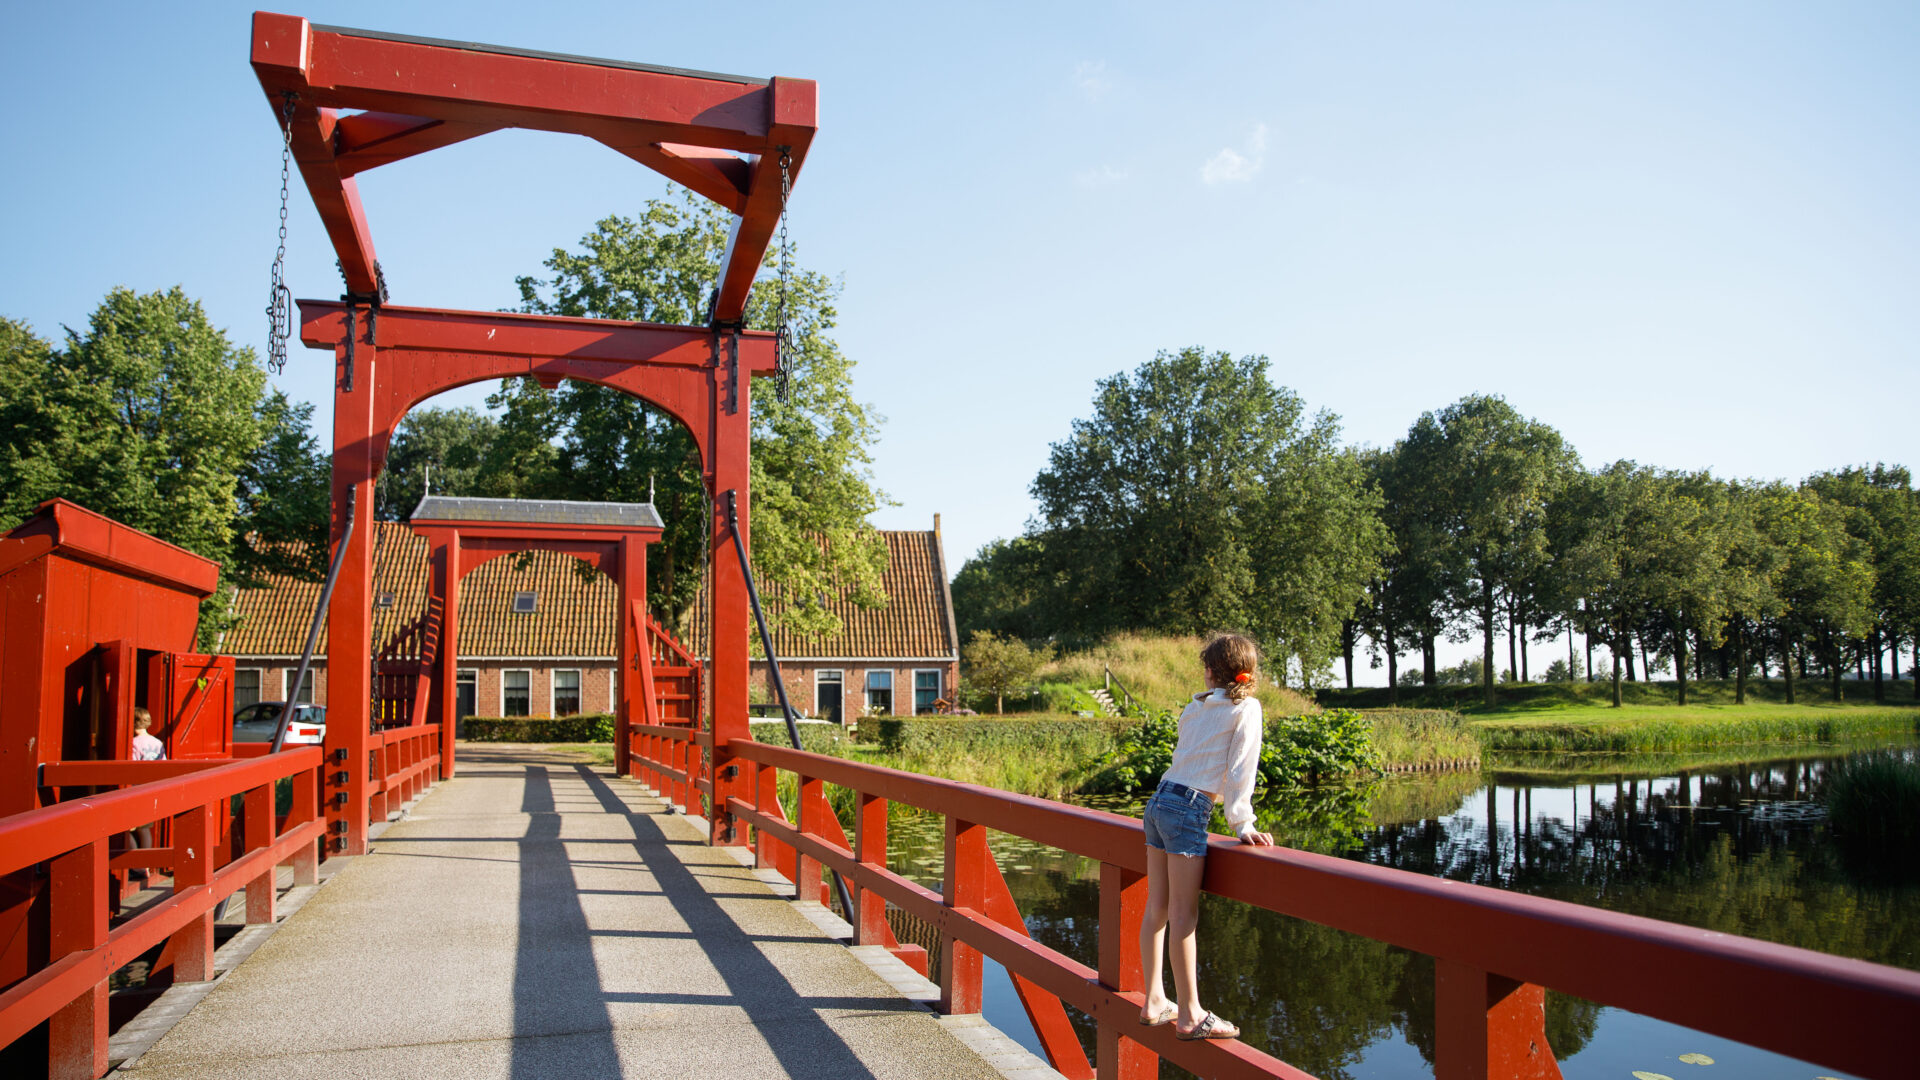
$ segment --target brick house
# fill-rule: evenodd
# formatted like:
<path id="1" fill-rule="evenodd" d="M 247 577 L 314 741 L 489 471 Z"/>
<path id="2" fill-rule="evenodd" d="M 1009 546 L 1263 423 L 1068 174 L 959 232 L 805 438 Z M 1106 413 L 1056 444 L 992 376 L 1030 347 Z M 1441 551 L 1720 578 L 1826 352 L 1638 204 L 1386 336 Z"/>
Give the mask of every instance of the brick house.
<path id="1" fill-rule="evenodd" d="M 559 716 L 610 711 L 614 689 L 618 589 L 604 575 L 581 576 L 573 558 L 544 551 L 488 561 L 461 581 L 457 701 L 460 716 Z M 933 531 L 882 531 L 890 555 L 882 581 L 890 603 L 879 609 L 862 609 L 843 596 L 821 598 L 843 618 L 843 632 L 830 638 L 809 639 L 774 630 L 792 702 L 803 714 L 839 718 L 871 713 L 931 711 L 935 700 L 951 697 L 958 678 L 958 648 L 937 517 Z M 239 591 L 232 610 L 239 622 L 225 637 L 220 650 L 236 658 L 236 706 L 260 700 L 327 701 L 326 630 L 322 627 L 310 676 L 297 692 L 291 685 L 322 586 L 275 575 L 264 588 Z M 378 647 L 422 616 L 428 584 L 428 545 L 404 523 L 375 523 L 373 642 Z M 753 675 L 771 701 L 767 663 L 755 660 Z M 698 626 L 688 647 L 705 659 Z"/>

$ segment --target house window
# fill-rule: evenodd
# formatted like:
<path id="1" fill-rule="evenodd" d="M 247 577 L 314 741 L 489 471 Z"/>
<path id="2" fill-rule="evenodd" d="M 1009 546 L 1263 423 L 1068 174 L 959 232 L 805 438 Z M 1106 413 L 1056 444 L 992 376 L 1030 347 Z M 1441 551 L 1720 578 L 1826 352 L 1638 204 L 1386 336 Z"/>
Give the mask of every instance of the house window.
<path id="1" fill-rule="evenodd" d="M 935 712 L 935 703 L 941 696 L 942 672 L 938 669 L 919 669 L 914 672 L 914 714 L 919 715 Z"/>
<path id="2" fill-rule="evenodd" d="M 514 594 L 512 605 L 512 611 L 516 614 L 534 614 L 537 609 L 537 594 L 532 591 L 519 591 Z"/>
<path id="3" fill-rule="evenodd" d="M 395 593 L 388 591 L 378 592 L 376 596 L 375 607 L 383 609 L 390 609 L 394 607 L 397 598 Z"/>
<path id="4" fill-rule="evenodd" d="M 552 672 L 552 715 L 556 717 L 576 715 L 581 711 L 580 681 L 582 673 L 576 669 L 561 669 Z"/>
<path id="5" fill-rule="evenodd" d="M 816 695 L 814 715 L 834 723 L 842 723 L 843 697 L 843 672 L 839 670 L 817 670 L 816 675 Z"/>
<path id="6" fill-rule="evenodd" d="M 868 671 L 866 677 L 866 709 L 870 714 L 893 716 L 893 671 Z"/>
<path id="7" fill-rule="evenodd" d="M 256 668 L 240 668 L 235 670 L 234 681 L 234 704 L 237 710 L 242 707 L 255 704 L 262 700 L 263 670 Z"/>
<path id="8" fill-rule="evenodd" d="M 298 691 L 294 690 L 294 679 L 298 669 L 288 669 L 284 674 L 284 683 L 287 698 L 302 704 L 313 704 L 313 697 L 314 671 L 310 669 L 306 672 L 305 678 L 299 683 Z"/>
<path id="9" fill-rule="evenodd" d="M 473 669 L 459 669 L 456 675 L 456 720 L 477 715 L 477 671 Z"/>
<path id="10" fill-rule="evenodd" d="M 502 671 L 502 717 L 525 717 L 530 715 L 531 687 L 531 671 L 527 669 L 511 669 Z"/>

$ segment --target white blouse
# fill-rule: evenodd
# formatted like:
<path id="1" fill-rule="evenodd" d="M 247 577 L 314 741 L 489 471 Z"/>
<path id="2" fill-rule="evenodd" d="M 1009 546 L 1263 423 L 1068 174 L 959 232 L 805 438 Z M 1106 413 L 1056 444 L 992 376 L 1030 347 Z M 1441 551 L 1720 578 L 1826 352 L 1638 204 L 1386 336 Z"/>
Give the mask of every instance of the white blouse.
<path id="1" fill-rule="evenodd" d="M 1250 799 L 1258 772 L 1263 730 L 1263 710 L 1258 699 L 1250 696 L 1236 703 L 1222 689 L 1195 694 L 1178 719 L 1178 739 L 1171 764 L 1163 779 L 1211 794 L 1224 803 L 1224 813 L 1231 831 L 1237 836 L 1250 829 L 1255 821 Z"/>

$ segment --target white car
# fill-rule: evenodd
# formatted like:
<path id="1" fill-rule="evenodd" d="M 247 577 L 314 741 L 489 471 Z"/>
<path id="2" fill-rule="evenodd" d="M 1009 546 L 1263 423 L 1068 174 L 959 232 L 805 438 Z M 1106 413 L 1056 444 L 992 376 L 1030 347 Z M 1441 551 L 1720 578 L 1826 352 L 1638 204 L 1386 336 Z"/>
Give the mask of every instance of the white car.
<path id="1" fill-rule="evenodd" d="M 285 706 L 285 702 L 261 702 L 240 707 L 235 714 L 233 742 L 273 742 L 280 717 Z M 290 721 L 284 745 L 323 745 L 325 732 L 325 706 L 298 704 Z"/>

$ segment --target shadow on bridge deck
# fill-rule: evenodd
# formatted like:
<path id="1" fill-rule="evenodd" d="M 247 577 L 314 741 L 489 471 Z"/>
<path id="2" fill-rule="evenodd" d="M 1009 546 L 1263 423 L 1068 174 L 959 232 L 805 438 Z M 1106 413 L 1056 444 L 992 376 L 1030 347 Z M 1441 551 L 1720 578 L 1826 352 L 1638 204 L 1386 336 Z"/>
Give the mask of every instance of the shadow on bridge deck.
<path id="1" fill-rule="evenodd" d="M 867 1078 L 939 1076 L 997 1078 L 1001 1074 L 818 929 L 729 854 L 706 846 L 692 823 L 665 814 L 640 787 L 571 758 L 528 748 L 463 749 L 460 777 L 442 783 L 337 876 L 125 1073 L 144 1078 L 404 1076 L 419 1077 L 776 1077 Z"/>

